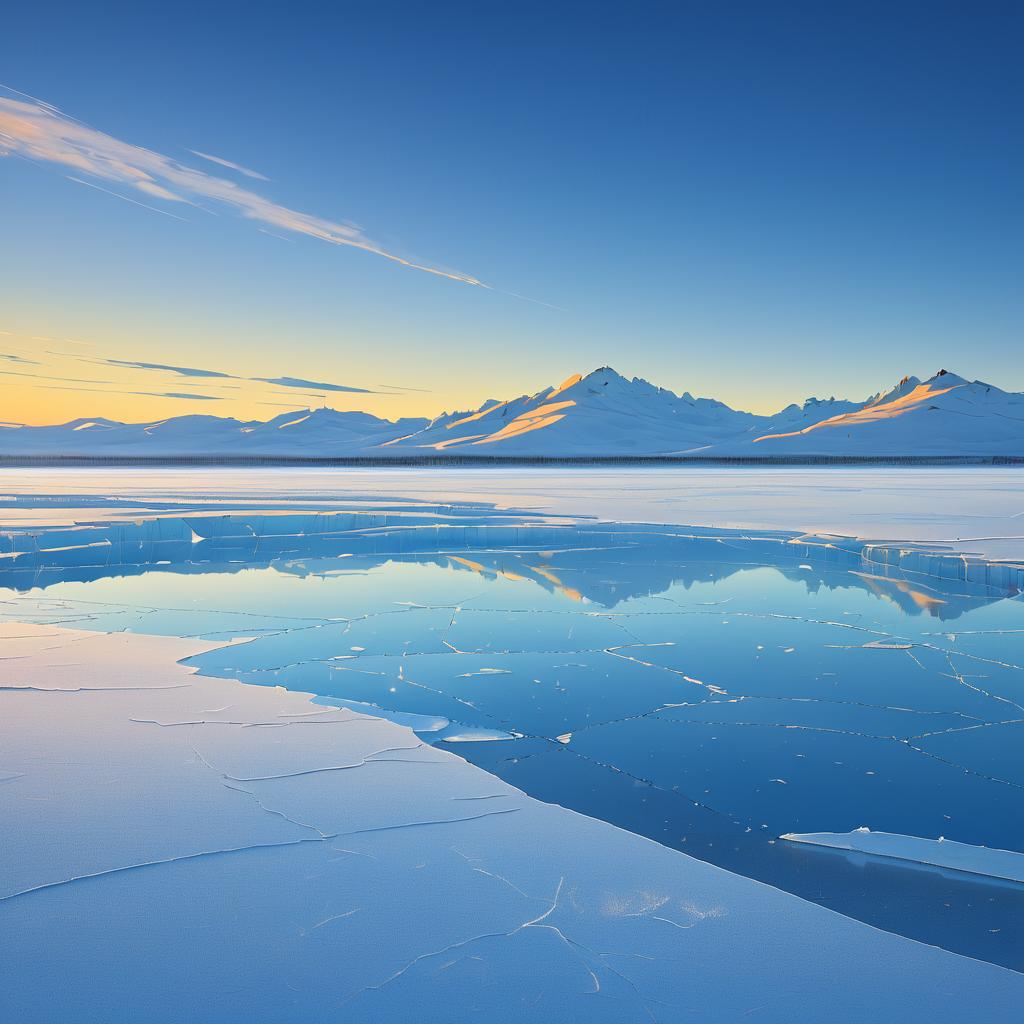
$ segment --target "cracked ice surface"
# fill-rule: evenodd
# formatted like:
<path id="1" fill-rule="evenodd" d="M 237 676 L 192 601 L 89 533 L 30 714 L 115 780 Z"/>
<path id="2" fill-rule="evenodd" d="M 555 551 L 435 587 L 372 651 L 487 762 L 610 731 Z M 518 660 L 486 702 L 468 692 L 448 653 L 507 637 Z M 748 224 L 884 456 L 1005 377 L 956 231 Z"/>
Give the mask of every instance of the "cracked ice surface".
<path id="1" fill-rule="evenodd" d="M 0 576 L 8 586 L 0 616 L 83 629 L 197 637 L 207 644 L 195 662 L 205 673 L 316 694 L 320 705 L 388 719 L 450 748 L 531 794 L 592 815 L 893 931 L 1008 966 L 1024 967 L 1024 944 L 1015 923 L 1024 912 L 1021 890 L 979 893 L 976 885 L 872 866 L 869 885 L 851 866 L 774 843 L 780 833 L 874 827 L 1009 849 L 1024 849 L 1024 800 L 1016 738 L 1023 726 L 1020 565 L 972 559 L 921 544 L 890 545 L 817 535 L 578 521 L 466 502 L 447 505 L 354 499 L 347 508 L 258 507 L 230 512 L 208 497 L 183 516 L 179 500 L 161 512 L 119 498 L 98 518 L 49 527 L 10 527 L 0 539 L 9 548 Z M 234 712 L 202 707 L 190 718 L 138 716 L 138 724 L 171 729 Z M 59 657 L 47 667 L 45 686 L 73 676 L 84 659 Z"/>
<path id="2" fill-rule="evenodd" d="M 539 802 L 394 723 L 311 702 L 306 694 L 199 676 L 178 660 L 211 651 L 211 641 L 83 632 L 50 625 L 8 622 L 0 639 L 7 660 L 0 662 L 0 812 L 6 841 L 0 847 L 0 989 L 7 1019 L 20 1021 L 388 1022 L 419 1015 L 435 1021 L 635 1021 L 808 1019 L 826 1005 L 829 1020 L 1009 1021 L 1024 994 L 1021 975 L 885 933 L 589 818 Z"/>
<path id="3" fill-rule="evenodd" d="M 638 500 L 639 523 L 605 522 L 558 514 L 544 495 L 499 507 L 466 495 L 446 502 L 407 497 L 281 492 L 274 499 L 222 493 L 21 496 L 7 509 L 0 544 L 0 618 L 81 630 L 65 653 L 49 652 L 32 683 L 17 631 L 3 642 L 0 672 L 20 669 L 22 685 L 79 692 L 81 670 L 108 644 L 133 642 L 115 630 L 200 640 L 191 664 L 206 674 L 317 695 L 312 710 L 253 719 L 228 700 L 181 706 L 145 702 L 130 718 L 158 752 L 174 733 L 220 731 L 225 793 L 206 791 L 228 850 L 238 799 L 268 812 L 285 791 L 294 804 L 267 826 L 304 844 L 337 827 L 328 797 L 340 780 L 418 770 L 442 785 L 441 751 L 453 751 L 530 794 L 585 813 L 899 934 L 1008 966 L 1024 968 L 1024 888 L 927 870 L 911 861 L 856 860 L 774 841 L 780 833 L 849 830 L 859 825 L 1010 850 L 1024 850 L 1024 786 L 1018 750 L 1024 721 L 1022 565 L 962 554 L 955 546 L 765 528 L 724 530 L 661 524 L 664 489 Z M 265 737 L 333 724 L 329 715 L 382 718 L 413 730 L 421 745 L 406 751 L 384 742 L 330 762 L 292 763 Z M 889 526 L 920 528 L 936 491 L 925 486 L 914 514 Z M 154 812 L 173 800 L 174 767 L 155 779 Z M 193 766 L 219 763 L 201 734 L 192 741 Z M 363 791 L 368 828 L 380 826 L 378 791 Z M 849 500 L 849 477 L 839 476 L 822 505 Z M 350 907 L 320 918 L 318 932 L 359 915 Z M 0 759 L 0 791 L 25 776 Z M 106 685 L 137 686 L 134 670 L 111 673 Z M 991 478 L 971 498 L 998 507 Z M 149 830 L 133 837 L 142 863 Z M 142 780 L 131 812 L 147 799 Z M 96 811 L 100 831 L 116 826 Z"/>

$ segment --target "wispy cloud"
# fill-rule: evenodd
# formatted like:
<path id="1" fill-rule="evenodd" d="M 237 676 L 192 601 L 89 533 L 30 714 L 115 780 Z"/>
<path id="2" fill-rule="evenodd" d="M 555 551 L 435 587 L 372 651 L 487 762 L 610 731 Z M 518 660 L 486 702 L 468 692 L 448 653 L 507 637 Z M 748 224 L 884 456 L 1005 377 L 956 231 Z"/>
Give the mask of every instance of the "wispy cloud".
<path id="1" fill-rule="evenodd" d="M 250 178 L 265 181 L 270 181 L 265 175 L 223 158 L 195 150 L 188 150 L 194 155 L 208 161 L 239 173 Z"/>
<path id="2" fill-rule="evenodd" d="M 97 394 L 134 396 L 203 401 L 223 401 L 222 396 L 205 395 L 196 393 L 154 392 L 141 391 L 102 387 L 90 387 L 74 386 L 70 384 L 40 384 L 35 386 L 38 390 L 53 391 L 66 391 Z M 63 378 L 52 377 L 46 379 L 55 380 L 62 380 Z"/>
<path id="3" fill-rule="evenodd" d="M 73 175 L 66 175 L 67 179 L 74 182 L 151 211 L 186 223 L 187 220 L 177 214 L 161 209 L 90 182 L 84 180 Z M 0 132 L 0 140 L 2 140 L 2 132 Z M 3 155 L 2 149 L 0 155 Z"/>
<path id="4" fill-rule="evenodd" d="M 264 377 L 167 362 L 107 357 L 93 351 L 48 349 L 32 343 L 22 355 L 20 338 L 30 338 L 33 343 L 54 343 L 57 339 L 48 335 L 30 335 L 4 330 L 0 334 L 13 340 L 4 343 L 4 348 L 11 347 L 14 351 L 0 351 L 0 389 L 9 395 L 8 389 L 21 387 L 27 395 L 34 391 L 63 391 L 182 400 L 192 402 L 228 401 L 295 409 L 297 402 L 309 407 L 329 404 L 330 393 L 395 397 L 418 390 L 391 384 L 377 384 L 367 387 L 287 375 Z M 103 373 L 102 377 L 77 377 L 76 372 Z"/>
<path id="5" fill-rule="evenodd" d="M 102 359 L 101 362 L 114 366 L 139 369 L 171 372 L 182 376 L 210 378 L 230 378 L 234 376 L 223 372 L 189 367 L 146 362 L 111 359 Z"/>
<path id="6" fill-rule="evenodd" d="M 78 357 L 82 361 L 94 362 L 117 367 L 152 371 L 167 372 L 185 377 L 200 378 L 213 378 L 270 384 L 277 387 L 307 390 L 372 394 L 379 393 L 370 389 L 335 383 L 314 381 L 288 376 L 272 378 L 243 376 L 224 372 L 192 367 L 185 367 L 167 364 L 113 359 L 93 359 Z"/>
<path id="7" fill-rule="evenodd" d="M 90 379 L 85 379 L 57 376 L 51 374 L 6 370 L 0 370 L 0 376 L 11 376 L 23 378 L 30 378 L 51 381 L 60 381 L 76 383 L 105 384 L 114 383 L 109 381 Z"/>
<path id="8" fill-rule="evenodd" d="M 475 277 L 414 262 L 389 251 L 364 235 L 360 228 L 287 208 L 230 180 L 192 168 L 158 152 L 116 139 L 68 116 L 47 103 L 21 94 L 21 99 L 0 97 L 0 156 L 14 154 L 33 161 L 53 164 L 104 182 L 132 189 L 148 198 L 175 203 L 197 204 L 206 201 L 216 203 L 264 226 L 366 251 L 412 269 L 479 287 L 489 287 Z M 95 188 L 103 188 L 76 176 L 74 180 Z M 121 199 L 130 198 L 115 192 L 111 193 Z M 167 215 L 167 210 L 149 207 Z"/>
<path id="9" fill-rule="evenodd" d="M 171 392 L 155 393 L 137 392 L 134 394 L 145 395 L 150 395 L 153 397 L 162 397 L 189 400 L 212 401 L 220 401 L 224 399 L 220 396 L 216 396 L 194 393 L 187 393 Z"/>
<path id="10" fill-rule="evenodd" d="M 314 389 L 320 391 L 347 392 L 368 394 L 376 393 L 368 389 L 331 383 L 319 382 L 292 377 L 262 378 L 256 377 L 247 379 L 283 387 L 305 389 Z"/>
<path id="11" fill-rule="evenodd" d="M 304 410 L 296 406 L 295 403 L 276 402 L 268 401 L 260 401 L 253 404 L 261 406 L 284 408 L 296 412 L 300 412 Z"/>

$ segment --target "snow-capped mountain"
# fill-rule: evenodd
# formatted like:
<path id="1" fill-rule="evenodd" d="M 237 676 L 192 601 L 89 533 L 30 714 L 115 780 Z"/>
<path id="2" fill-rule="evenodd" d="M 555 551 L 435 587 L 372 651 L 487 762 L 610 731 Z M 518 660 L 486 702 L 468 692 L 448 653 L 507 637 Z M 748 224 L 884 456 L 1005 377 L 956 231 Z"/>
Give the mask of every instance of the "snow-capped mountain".
<path id="1" fill-rule="evenodd" d="M 893 388 L 861 402 L 832 398 L 790 405 L 770 417 L 741 412 L 713 399 L 679 395 L 638 378 L 628 379 L 606 366 L 533 394 L 504 401 L 489 400 L 475 410 L 444 414 L 434 419 L 384 420 L 366 413 L 323 409 L 289 412 L 267 421 L 243 421 L 204 415 L 187 415 L 148 423 L 126 424 L 102 418 L 82 419 L 55 426 L 0 425 L 0 455 L 153 456 L 411 457 L 451 455 L 481 457 L 581 457 L 665 455 L 806 457 L 817 456 L 1024 456 L 1024 395 L 942 371 L 925 382 L 906 376 Z"/>
<path id="2" fill-rule="evenodd" d="M 248 456 L 330 456 L 362 453 L 400 435 L 424 428 L 427 419 L 405 419 L 392 422 L 361 412 L 343 412 L 324 408 L 289 412 L 267 421 L 244 421 L 207 415 L 186 415 L 148 423 L 126 424 L 102 418 L 75 420 L 59 426 L 0 426 L 0 455 L 29 455 Z"/>
<path id="3" fill-rule="evenodd" d="M 755 430 L 756 436 L 768 433 L 803 430 L 821 421 L 862 408 L 866 403 L 834 398 L 820 399 L 813 397 L 806 400 L 802 405 L 794 403 L 772 416 L 760 418 Z"/>
<path id="4" fill-rule="evenodd" d="M 734 437 L 760 424 L 764 418 L 737 411 L 713 399 L 694 399 L 688 392 L 680 396 L 638 378 L 628 380 L 606 366 L 584 376 L 573 376 L 557 387 L 504 402 L 490 400 L 475 411 L 441 415 L 422 430 L 392 442 L 387 446 L 396 452 L 527 456 L 572 456 L 685 454 Z"/>
<path id="5" fill-rule="evenodd" d="M 852 409 L 803 426 L 765 430 L 761 435 L 738 444 L 735 440 L 719 447 L 719 453 L 791 456 L 830 455 L 962 455 L 967 456 L 1024 455 L 1024 394 L 1007 392 L 980 381 L 970 381 L 943 370 L 924 383 L 913 377 L 904 378 L 896 387 Z"/>

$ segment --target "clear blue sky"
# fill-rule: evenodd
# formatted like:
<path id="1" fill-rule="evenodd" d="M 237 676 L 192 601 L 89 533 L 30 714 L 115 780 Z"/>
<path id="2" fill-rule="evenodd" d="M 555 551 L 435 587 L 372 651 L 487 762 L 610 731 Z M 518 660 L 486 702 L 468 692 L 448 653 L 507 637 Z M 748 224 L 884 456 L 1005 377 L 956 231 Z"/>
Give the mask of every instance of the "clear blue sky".
<path id="1" fill-rule="evenodd" d="M 0 161 L 0 338 L 0 352 L 60 351 L 37 377 L 5 377 L 3 419 L 85 414 L 166 415 L 195 410 L 198 401 L 153 396 L 180 393 L 173 374 L 136 368 L 134 377 L 105 374 L 73 355 L 214 369 L 239 377 L 300 377 L 390 393 L 328 393 L 330 404 L 391 415 L 430 413 L 537 389 L 598 365 L 763 412 L 817 393 L 862 398 L 908 372 L 926 376 L 941 367 L 1024 390 L 1022 240 L 1024 6 L 1019 3 L 660 3 L 85 4 L 40 2 L 9 6 L 0 35 L 0 81 L 111 137 L 253 190 L 269 205 L 360 228 L 359 239 L 416 263 L 480 280 L 488 290 L 239 214 L 201 192 L 170 201 L 20 149 Z M 273 416 L 259 401 L 300 406 L 313 399 L 244 384 L 233 399 L 226 383 L 200 411 Z M 88 382 L 45 392 L 34 392 L 46 374 Z M 234 162 L 269 179 L 246 177 L 189 151 Z"/>

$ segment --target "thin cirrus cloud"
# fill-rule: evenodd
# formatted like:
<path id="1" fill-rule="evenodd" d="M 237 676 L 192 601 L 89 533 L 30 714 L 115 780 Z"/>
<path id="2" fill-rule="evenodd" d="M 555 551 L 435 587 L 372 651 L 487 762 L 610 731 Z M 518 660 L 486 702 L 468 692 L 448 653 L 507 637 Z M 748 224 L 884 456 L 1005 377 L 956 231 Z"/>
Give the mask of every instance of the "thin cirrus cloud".
<path id="1" fill-rule="evenodd" d="M 65 391 L 96 394 L 138 396 L 156 398 L 165 398 L 204 401 L 223 401 L 221 396 L 206 395 L 194 393 L 162 392 L 151 392 L 102 387 L 89 387 L 75 386 L 71 384 L 40 384 L 34 386 L 40 390 L 49 391 Z M 62 380 L 66 378 L 46 378 L 52 380 Z"/>
<path id="2" fill-rule="evenodd" d="M 265 175 L 223 158 L 195 150 L 188 150 L 194 155 L 213 163 L 229 169 L 253 179 L 264 181 L 270 181 Z"/>
<path id="3" fill-rule="evenodd" d="M 473 276 L 413 262 L 390 252 L 364 235 L 359 228 L 288 208 L 231 181 L 188 166 L 158 152 L 119 140 L 68 116 L 51 105 L 20 93 L 21 99 L 0 97 L 0 156 L 15 154 L 32 161 L 54 164 L 105 183 L 130 188 L 148 198 L 176 204 L 216 203 L 264 226 L 370 252 L 408 268 L 482 288 L 490 287 Z M 224 160 L 203 154 L 202 158 L 252 177 L 254 173 Z M 69 174 L 75 181 L 98 188 L 102 187 Z M 140 201 L 114 192 L 115 196 L 136 203 Z M 158 212 L 168 212 L 152 206 Z"/>
<path id="4" fill-rule="evenodd" d="M 189 367 L 184 367 L 155 363 L 110 359 L 103 359 L 98 361 L 114 366 L 137 369 L 171 372 L 183 376 L 192 377 L 237 379 L 233 375 L 222 372 Z"/>
<path id="5" fill-rule="evenodd" d="M 117 367 L 173 373 L 180 376 L 198 378 L 214 378 L 271 384 L 278 387 L 308 390 L 370 394 L 379 393 L 369 389 L 334 383 L 313 381 L 305 379 L 287 376 L 271 378 L 241 376 L 220 371 L 147 362 L 109 359 L 89 360 Z"/>
<path id="6" fill-rule="evenodd" d="M 89 378 L 78 378 L 58 376 L 49 374 L 30 372 L 6 370 L 0 370 L 0 376 L 10 376 L 24 378 L 30 378 L 49 381 L 61 381 L 74 383 L 105 384 L 114 383 L 111 381 L 97 380 Z"/>
<path id="7" fill-rule="evenodd" d="M 329 383 L 313 381 L 288 376 L 275 378 L 247 378 L 251 380 L 287 388 L 312 389 L 319 391 L 348 392 L 369 394 L 373 392 L 368 389 Z"/>
<path id="8" fill-rule="evenodd" d="M 219 401 L 223 400 L 220 396 L 216 396 L 193 393 L 165 392 L 159 393 L 136 392 L 135 394 L 142 395 L 189 400 L 208 401 Z"/>
<path id="9" fill-rule="evenodd" d="M 46 349 L 44 362 L 14 353 L 0 352 L 0 367 L 6 362 L 10 368 L 0 368 L 0 385 L 7 387 L 18 385 L 46 390 L 83 391 L 196 401 L 222 401 L 247 395 L 249 402 L 255 399 L 253 385 L 267 385 L 254 389 L 284 399 L 290 392 L 298 398 L 325 399 L 325 393 L 346 393 L 362 395 L 393 396 L 429 390 L 381 383 L 365 387 L 285 375 L 274 377 L 258 377 L 205 368 L 168 363 L 106 357 L 95 354 Z M 90 377 L 81 379 L 68 372 L 68 366 L 76 364 L 130 372 L 130 380 L 114 380 Z M 154 374 L 177 378 L 176 385 L 197 391 L 146 391 L 147 377 Z M 54 337 L 32 336 L 33 341 L 54 342 Z M 256 402 L 262 404 L 295 406 L 290 402 Z M 240 394 L 202 394 L 211 389 L 216 392 L 236 392 Z M 13 331 L 0 331 L 4 336 L 15 336 Z M 170 382 L 161 381 L 159 386 L 174 387 Z"/>

